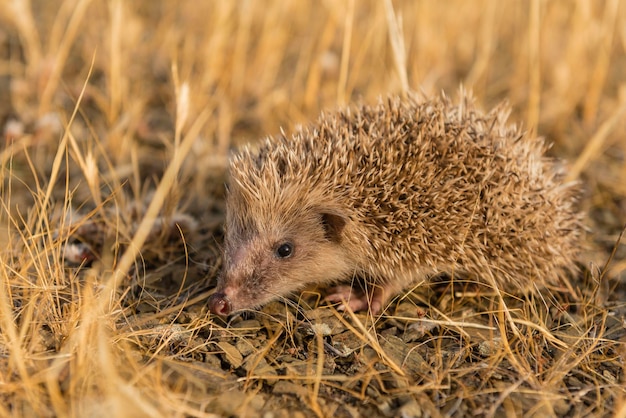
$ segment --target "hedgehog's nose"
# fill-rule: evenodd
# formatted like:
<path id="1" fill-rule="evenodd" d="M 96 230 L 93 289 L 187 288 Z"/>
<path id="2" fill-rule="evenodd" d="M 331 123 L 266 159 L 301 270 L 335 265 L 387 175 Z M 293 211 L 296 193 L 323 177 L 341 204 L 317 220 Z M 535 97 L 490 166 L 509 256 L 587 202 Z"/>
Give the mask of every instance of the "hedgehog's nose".
<path id="1" fill-rule="evenodd" d="M 217 292 L 210 296 L 209 301 L 208 299 L 209 308 L 212 313 L 217 315 L 226 316 L 230 314 L 232 310 L 232 305 L 228 298 L 224 292 Z"/>

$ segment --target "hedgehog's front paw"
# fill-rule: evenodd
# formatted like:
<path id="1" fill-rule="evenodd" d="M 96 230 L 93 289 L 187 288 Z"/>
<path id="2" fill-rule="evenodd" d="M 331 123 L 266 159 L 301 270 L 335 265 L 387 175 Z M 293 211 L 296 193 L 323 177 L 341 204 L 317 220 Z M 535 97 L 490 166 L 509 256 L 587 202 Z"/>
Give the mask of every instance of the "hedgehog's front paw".
<path id="1" fill-rule="evenodd" d="M 336 302 L 340 303 L 336 310 L 343 311 L 347 309 L 355 312 L 369 310 L 374 316 L 381 312 L 383 304 L 383 292 L 374 289 L 373 294 L 369 294 L 360 289 L 345 285 L 341 285 L 329 289 L 329 293 L 324 300 L 331 302 Z"/>

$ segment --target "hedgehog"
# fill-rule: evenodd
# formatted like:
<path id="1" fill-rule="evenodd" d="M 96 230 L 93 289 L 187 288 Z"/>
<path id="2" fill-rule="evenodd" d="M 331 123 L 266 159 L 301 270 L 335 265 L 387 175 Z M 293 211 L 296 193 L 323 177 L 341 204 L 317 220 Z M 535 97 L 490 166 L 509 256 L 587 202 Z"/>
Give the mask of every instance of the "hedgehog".
<path id="1" fill-rule="evenodd" d="M 286 297 L 311 285 L 331 285 L 326 301 L 339 302 L 339 308 L 380 314 L 390 299 L 407 288 L 442 275 L 482 282 L 504 292 L 526 292 L 557 284 L 575 271 L 583 220 L 576 206 L 580 192 L 577 183 L 564 183 L 564 163 L 546 156 L 546 142 L 507 121 L 510 107 L 501 104 L 489 112 L 480 111 L 470 94 L 462 92 L 455 102 L 443 94 L 437 98 L 389 97 L 372 106 L 363 104 L 322 114 L 316 123 L 299 128 L 290 136 L 283 134 L 267 138 L 258 147 L 246 146 L 229 159 L 223 266 L 215 292 L 208 301 L 211 312 L 223 316 L 242 310 L 257 308 L 274 299 Z"/>

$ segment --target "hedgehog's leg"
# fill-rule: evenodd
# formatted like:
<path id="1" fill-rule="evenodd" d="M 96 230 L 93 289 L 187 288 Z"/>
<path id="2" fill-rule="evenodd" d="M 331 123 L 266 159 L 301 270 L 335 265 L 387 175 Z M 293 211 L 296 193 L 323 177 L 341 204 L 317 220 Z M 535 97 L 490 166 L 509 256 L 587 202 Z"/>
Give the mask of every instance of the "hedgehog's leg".
<path id="1" fill-rule="evenodd" d="M 365 291 L 358 286 L 341 285 L 331 288 L 328 296 L 324 299 L 331 302 L 339 302 L 338 310 L 343 311 L 347 309 L 354 311 L 362 311 L 369 310 L 374 315 L 381 313 L 390 296 L 395 293 L 395 287 L 386 285 L 385 286 L 377 285 L 371 286 Z"/>

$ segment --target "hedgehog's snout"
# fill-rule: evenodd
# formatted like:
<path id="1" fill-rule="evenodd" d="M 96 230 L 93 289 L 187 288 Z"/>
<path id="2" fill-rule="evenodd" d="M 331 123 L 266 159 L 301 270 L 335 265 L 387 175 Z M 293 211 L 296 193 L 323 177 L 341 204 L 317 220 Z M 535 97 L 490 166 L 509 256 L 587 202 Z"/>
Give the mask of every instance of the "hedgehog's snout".
<path id="1" fill-rule="evenodd" d="M 224 292 L 217 292 L 210 296 L 208 302 L 210 311 L 216 315 L 225 316 L 229 315 L 232 311 L 232 305 L 229 299 Z"/>

